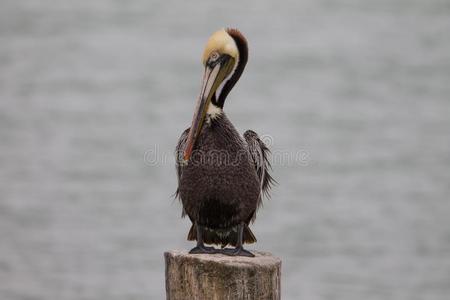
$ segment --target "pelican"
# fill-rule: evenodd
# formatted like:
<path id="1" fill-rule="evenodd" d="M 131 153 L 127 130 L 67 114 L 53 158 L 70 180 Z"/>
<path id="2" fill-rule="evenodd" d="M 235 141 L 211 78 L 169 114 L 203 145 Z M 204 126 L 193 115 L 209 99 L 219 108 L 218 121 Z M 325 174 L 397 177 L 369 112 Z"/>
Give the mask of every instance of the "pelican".
<path id="1" fill-rule="evenodd" d="M 193 254 L 208 253 L 220 253 L 232 256 L 254 256 L 251 252 L 243 248 L 243 243 L 253 243 L 257 241 L 249 226 L 250 222 L 255 220 L 257 208 L 261 205 L 263 195 L 267 196 L 274 181 L 269 173 L 270 165 L 268 158 L 270 152 L 268 148 L 254 131 L 248 130 L 241 136 L 223 111 L 224 103 L 229 93 L 241 76 L 248 60 L 248 46 L 245 37 L 236 29 L 223 29 L 214 33 L 207 42 L 202 59 L 204 71 L 201 89 L 191 126 L 183 132 L 176 147 L 176 159 L 178 182 L 176 196 L 180 198 L 183 208 L 182 216 L 188 215 L 192 223 L 187 239 L 198 243 L 189 252 Z M 205 246 L 205 244 L 221 245 L 220 249 Z"/>

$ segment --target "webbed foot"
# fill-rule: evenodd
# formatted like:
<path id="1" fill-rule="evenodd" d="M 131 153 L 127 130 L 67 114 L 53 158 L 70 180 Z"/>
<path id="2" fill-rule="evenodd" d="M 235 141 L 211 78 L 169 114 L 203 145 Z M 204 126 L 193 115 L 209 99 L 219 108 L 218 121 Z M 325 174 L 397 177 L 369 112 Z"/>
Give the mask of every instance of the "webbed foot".
<path id="1" fill-rule="evenodd" d="M 238 247 L 234 248 L 229 248 L 223 249 L 219 252 L 225 255 L 232 256 L 238 256 L 251 257 L 255 257 L 255 255 L 250 252 L 251 251 L 246 250 L 242 247 Z"/>
<path id="2" fill-rule="evenodd" d="M 213 254 L 218 253 L 218 250 L 213 247 L 199 246 L 197 246 L 193 248 L 189 251 L 189 254 Z"/>

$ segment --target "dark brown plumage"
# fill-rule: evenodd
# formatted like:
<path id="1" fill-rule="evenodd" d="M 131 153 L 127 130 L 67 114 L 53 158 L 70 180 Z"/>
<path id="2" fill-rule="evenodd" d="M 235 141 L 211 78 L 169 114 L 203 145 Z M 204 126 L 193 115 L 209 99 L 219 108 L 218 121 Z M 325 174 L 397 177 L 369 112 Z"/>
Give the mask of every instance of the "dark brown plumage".
<path id="1" fill-rule="evenodd" d="M 218 96 L 215 90 L 209 105 L 214 105 L 219 113 L 211 114 L 206 113 L 204 124 L 200 123 L 200 132 L 194 136 L 193 152 L 189 156 L 189 161 L 185 160 L 190 128 L 186 129 L 181 136 L 176 147 L 177 161 L 178 188 L 176 194 L 180 199 L 183 205 L 183 216 L 188 215 L 193 224 L 188 235 L 188 240 L 197 240 L 198 246 L 190 251 L 194 253 L 215 252 L 208 247 L 204 247 L 203 243 L 220 245 L 224 247 L 232 244 L 237 250 L 230 255 L 253 255 L 242 248 L 242 243 L 255 243 L 256 239 L 248 226 L 250 222 L 255 219 L 257 209 L 261 203 L 263 194 L 267 195 L 273 181 L 269 173 L 270 165 L 268 158 L 269 150 L 254 131 L 247 130 L 242 138 L 221 109 L 226 97 L 241 75 L 247 61 L 248 53 L 247 42 L 238 31 L 230 29 L 226 31 L 234 40 L 239 53 L 237 65 L 234 69 L 234 73 L 230 73 Z"/>

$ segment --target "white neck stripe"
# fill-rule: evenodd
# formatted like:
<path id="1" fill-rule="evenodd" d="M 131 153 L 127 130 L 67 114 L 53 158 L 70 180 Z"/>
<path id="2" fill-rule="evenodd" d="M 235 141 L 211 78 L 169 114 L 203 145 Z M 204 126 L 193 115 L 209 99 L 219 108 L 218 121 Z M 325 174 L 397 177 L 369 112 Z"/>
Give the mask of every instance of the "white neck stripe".
<path id="1" fill-rule="evenodd" d="M 233 75 L 235 72 L 239 63 L 239 55 L 236 56 L 236 61 L 231 72 L 230 73 L 222 82 L 217 89 L 215 93 L 216 97 L 216 99 L 219 99 L 219 97 L 222 92 L 223 88 L 225 85 Z M 233 38 L 234 47 L 235 46 L 237 50 L 237 46 Z"/>

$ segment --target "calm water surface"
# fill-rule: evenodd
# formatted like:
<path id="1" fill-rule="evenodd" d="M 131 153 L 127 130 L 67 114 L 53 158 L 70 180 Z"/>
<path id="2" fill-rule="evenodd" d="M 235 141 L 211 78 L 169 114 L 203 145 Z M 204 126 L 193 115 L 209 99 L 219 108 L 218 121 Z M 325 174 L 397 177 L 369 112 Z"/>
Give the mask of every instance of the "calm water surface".
<path id="1" fill-rule="evenodd" d="M 171 197 L 177 185 L 172 154 L 180 133 L 189 125 L 200 86 L 202 48 L 208 36 L 217 29 L 229 25 L 242 29 L 250 43 L 250 60 L 245 73 L 226 103 L 227 114 L 241 132 L 250 128 L 270 139 L 275 156 L 274 175 L 280 184 L 260 212 L 253 229 L 260 242 L 252 249 L 271 251 L 283 259 L 283 299 L 408 299 L 447 300 L 450 294 L 450 2 L 442 0 L 412 1 L 331 1 L 239 2 L 73 1 L 23 1 L 3 0 L 0 4 L 0 296 L 4 300 L 32 299 L 164 299 L 164 269 L 162 253 L 167 249 L 192 247 L 185 239 L 190 221 L 180 219 L 181 205 Z"/>

